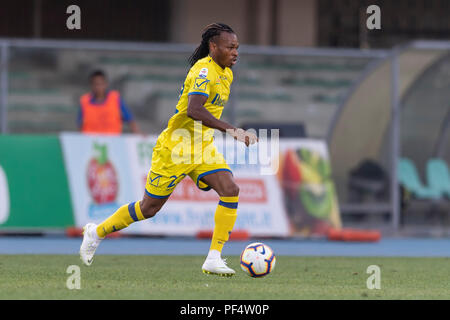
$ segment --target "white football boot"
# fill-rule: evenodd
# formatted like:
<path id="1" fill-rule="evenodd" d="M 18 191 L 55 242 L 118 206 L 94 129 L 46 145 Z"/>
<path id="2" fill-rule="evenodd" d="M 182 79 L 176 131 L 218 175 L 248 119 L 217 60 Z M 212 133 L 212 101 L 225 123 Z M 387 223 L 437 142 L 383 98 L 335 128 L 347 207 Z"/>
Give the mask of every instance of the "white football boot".
<path id="1" fill-rule="evenodd" d="M 87 223 L 83 228 L 83 240 L 80 249 L 80 257 L 84 264 L 88 266 L 92 265 L 94 255 L 96 250 L 100 243 L 102 239 L 97 236 L 96 231 L 97 225 L 93 223 Z"/>
<path id="2" fill-rule="evenodd" d="M 213 259 L 207 258 L 204 263 L 202 267 L 202 272 L 208 274 L 212 274 L 221 276 L 230 277 L 234 275 L 235 271 L 227 266 L 225 260 L 219 257 L 220 258 Z"/>

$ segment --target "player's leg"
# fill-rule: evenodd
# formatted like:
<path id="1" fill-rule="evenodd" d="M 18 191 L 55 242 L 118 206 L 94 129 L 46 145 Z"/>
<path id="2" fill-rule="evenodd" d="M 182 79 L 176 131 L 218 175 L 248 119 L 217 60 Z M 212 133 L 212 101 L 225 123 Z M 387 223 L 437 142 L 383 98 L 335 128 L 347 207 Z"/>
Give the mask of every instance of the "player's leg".
<path id="1" fill-rule="evenodd" d="M 215 222 L 214 230 L 210 250 L 221 252 L 225 243 L 227 242 L 234 226 L 237 216 L 237 211 L 239 196 L 239 186 L 236 184 L 230 171 L 219 171 L 205 176 L 200 179 L 217 192 L 220 198 L 219 202 L 216 209 L 214 218 Z"/>
<path id="2" fill-rule="evenodd" d="M 225 265 L 221 257 L 221 253 L 224 245 L 228 240 L 234 226 L 237 216 L 237 210 L 239 194 L 239 189 L 232 176 L 231 171 L 224 169 L 218 169 L 220 170 L 212 173 L 205 172 L 200 180 L 218 193 L 220 199 L 215 212 L 214 220 L 215 224 L 209 252 L 204 264 L 202 268 L 204 272 L 228 276 L 232 275 L 236 272 Z"/>
<path id="3" fill-rule="evenodd" d="M 134 222 L 153 217 L 161 208 L 167 200 L 169 198 L 155 198 L 145 194 L 142 200 L 124 205 L 122 206 L 108 218 L 97 226 L 95 223 L 88 223 L 83 229 L 83 241 L 80 250 L 80 256 L 83 262 L 87 265 L 91 265 L 92 263 L 95 252 L 101 241 L 107 234 L 124 229 Z"/>
<path id="4" fill-rule="evenodd" d="M 138 221 L 153 217 L 161 208 L 167 200 L 177 184 L 186 175 L 174 176 L 166 176 L 155 173 L 150 170 L 147 179 L 147 183 L 145 187 L 145 192 L 142 200 L 124 205 L 121 207 L 112 215 L 96 227 L 96 233 L 100 239 L 113 232 L 121 230 L 127 227 L 131 224 Z"/>
<path id="5" fill-rule="evenodd" d="M 91 223 L 87 224 L 83 229 L 83 241 L 80 250 L 80 256 L 83 262 L 88 266 L 92 263 L 94 254 L 102 239 L 109 234 L 123 229 L 127 227 L 132 223 L 153 217 L 161 208 L 170 196 L 178 182 L 184 178 L 184 174 L 177 176 L 163 176 L 150 171 L 148 175 L 147 183 L 145 189 L 145 193 L 141 201 L 133 202 L 122 206 L 108 218 L 98 225 Z"/>
<path id="6" fill-rule="evenodd" d="M 145 193 L 142 200 L 124 205 L 118 209 L 115 213 L 97 226 L 96 231 L 99 238 L 103 238 L 110 233 L 118 231 L 127 227 L 132 223 L 153 217 L 161 208 L 169 197 L 158 198 L 152 197 Z"/>

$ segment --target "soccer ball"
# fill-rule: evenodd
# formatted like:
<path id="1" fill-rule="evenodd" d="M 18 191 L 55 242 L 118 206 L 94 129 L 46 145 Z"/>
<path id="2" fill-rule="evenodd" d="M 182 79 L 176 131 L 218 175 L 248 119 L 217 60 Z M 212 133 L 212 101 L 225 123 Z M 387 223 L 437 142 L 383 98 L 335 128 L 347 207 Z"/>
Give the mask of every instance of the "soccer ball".
<path id="1" fill-rule="evenodd" d="M 243 271 L 247 274 L 252 277 L 262 277 L 267 275 L 275 268 L 276 258 L 271 248 L 263 243 L 258 242 L 249 244 L 242 252 L 240 258 L 240 264 Z"/>

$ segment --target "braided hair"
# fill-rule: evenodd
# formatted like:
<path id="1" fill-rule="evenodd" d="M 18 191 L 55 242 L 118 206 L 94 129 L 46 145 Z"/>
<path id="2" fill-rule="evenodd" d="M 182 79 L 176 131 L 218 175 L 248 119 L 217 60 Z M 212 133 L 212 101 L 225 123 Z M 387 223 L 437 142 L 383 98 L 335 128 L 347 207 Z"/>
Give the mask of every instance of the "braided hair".
<path id="1" fill-rule="evenodd" d="M 221 23 L 214 23 L 210 24 L 203 29 L 202 40 L 200 44 L 189 58 L 189 62 L 191 67 L 200 59 L 206 57 L 209 53 L 209 42 L 212 41 L 214 37 L 218 36 L 222 32 L 235 33 L 228 25 Z"/>

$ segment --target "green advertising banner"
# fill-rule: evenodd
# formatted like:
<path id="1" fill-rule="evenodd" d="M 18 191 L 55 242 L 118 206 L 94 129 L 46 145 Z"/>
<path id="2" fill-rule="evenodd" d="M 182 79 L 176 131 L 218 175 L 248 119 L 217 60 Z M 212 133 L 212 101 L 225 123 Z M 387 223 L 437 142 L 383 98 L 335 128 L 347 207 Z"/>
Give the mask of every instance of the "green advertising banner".
<path id="1" fill-rule="evenodd" d="M 0 229 L 26 229 L 33 228 L 37 229 L 62 228 L 73 226 L 74 222 L 68 185 L 60 144 L 58 136 L 0 135 Z"/>

